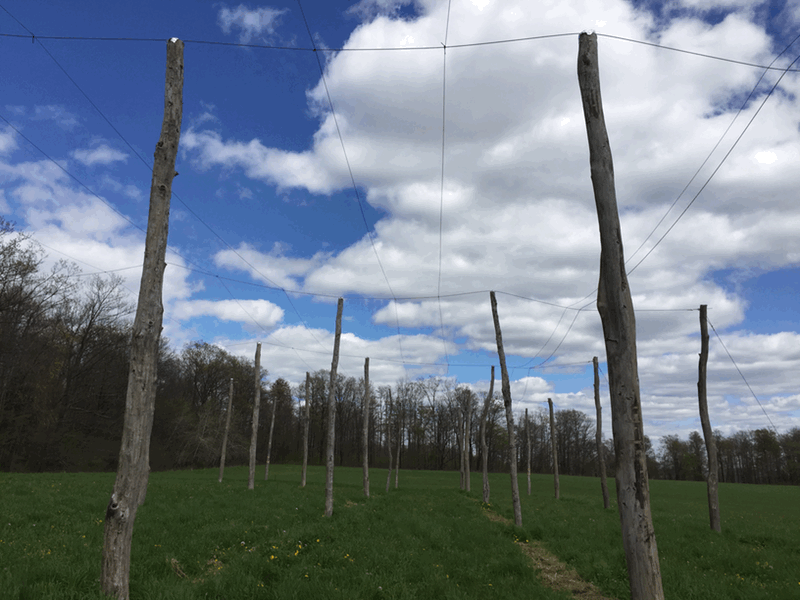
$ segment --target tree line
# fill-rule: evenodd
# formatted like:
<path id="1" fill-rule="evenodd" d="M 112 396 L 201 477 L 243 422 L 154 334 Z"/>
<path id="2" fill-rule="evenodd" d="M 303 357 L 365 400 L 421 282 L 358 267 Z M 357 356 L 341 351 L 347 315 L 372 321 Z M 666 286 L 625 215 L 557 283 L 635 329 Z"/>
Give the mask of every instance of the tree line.
<path id="1" fill-rule="evenodd" d="M 126 394 L 132 310 L 118 276 L 83 277 L 75 265 L 62 261 L 45 271 L 43 250 L 0 218 L 0 469 L 17 471 L 78 470 L 115 470 Z M 247 464 L 255 390 L 254 363 L 201 340 L 174 352 L 165 339 L 160 348 L 156 408 L 151 444 L 151 466 L 157 470 L 216 466 L 219 461 L 231 379 L 235 382 L 226 464 Z M 486 395 L 447 377 L 429 377 L 370 389 L 369 452 L 371 467 L 388 467 L 388 437 L 400 452 L 400 468 L 460 470 L 462 452 L 471 471 L 479 470 L 479 422 Z M 325 437 L 328 414 L 329 371 L 311 373 L 308 399 L 304 383 L 294 389 L 284 378 L 262 384 L 257 459 L 266 460 L 266 438 L 273 409 L 275 420 L 271 462 L 301 462 L 304 403 L 309 401 L 309 464 L 324 464 Z M 749 483 L 800 483 L 800 428 L 781 435 L 767 429 L 737 432 L 727 437 L 715 431 L 719 455 L 719 481 Z M 358 466 L 362 461 L 364 380 L 339 373 L 335 380 L 335 460 L 337 465 Z M 598 475 L 594 420 L 579 410 L 565 409 L 554 413 L 559 473 L 569 475 Z M 649 474 L 655 478 L 703 480 L 707 469 L 702 435 L 693 431 L 685 441 L 674 435 L 663 437 L 657 452 L 646 438 Z M 514 416 L 520 468 L 526 469 L 528 437 L 531 444 L 531 471 L 537 473 L 552 473 L 549 416 L 541 409 L 532 411 L 526 424 L 523 413 Z M 501 399 L 498 393 L 489 403 L 486 428 L 488 466 L 491 471 L 508 470 L 508 438 Z M 606 440 L 603 457 L 609 470 L 614 468 L 613 442 Z"/>

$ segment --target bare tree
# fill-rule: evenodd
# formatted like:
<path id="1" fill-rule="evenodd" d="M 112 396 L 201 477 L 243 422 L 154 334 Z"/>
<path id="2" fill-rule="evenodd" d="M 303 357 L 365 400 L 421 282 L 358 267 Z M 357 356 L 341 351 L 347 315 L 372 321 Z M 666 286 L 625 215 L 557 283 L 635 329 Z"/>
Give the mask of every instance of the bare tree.
<path id="1" fill-rule="evenodd" d="M 509 441 L 509 458 L 512 494 L 512 500 L 516 525 L 522 527 L 521 503 L 520 499 L 517 472 L 517 459 L 516 438 L 509 379 L 506 364 L 495 293 L 491 291 L 490 296 L 499 359 L 501 368 L 502 384 L 502 392 L 504 400 Z"/>
<path id="2" fill-rule="evenodd" d="M 183 64 L 183 41 L 172 37 L 167 43 L 167 61 L 164 116 L 160 138 L 156 146 L 152 176 L 150 203 L 143 269 L 136 315 L 133 330 L 125 417 L 117 475 L 105 516 L 101 587 L 103 592 L 120 600 L 127 600 L 129 593 L 130 556 L 133 527 L 138 508 L 145 500 L 149 475 L 149 448 L 152 429 L 157 378 L 158 353 L 163 314 L 162 296 L 172 180 L 175 174 L 175 163 L 179 142 L 182 116 Z"/>

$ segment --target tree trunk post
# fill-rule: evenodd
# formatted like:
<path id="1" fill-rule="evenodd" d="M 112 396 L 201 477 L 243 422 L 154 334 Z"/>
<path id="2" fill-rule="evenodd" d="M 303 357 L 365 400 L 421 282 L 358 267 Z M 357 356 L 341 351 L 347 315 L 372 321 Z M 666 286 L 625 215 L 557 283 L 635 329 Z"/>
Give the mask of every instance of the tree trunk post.
<path id="1" fill-rule="evenodd" d="M 102 592 L 121 600 L 128 600 L 129 594 L 130 557 L 133 528 L 138 508 L 145 500 L 149 475 L 149 450 L 154 414 L 159 345 L 163 314 L 162 298 L 172 181 L 175 175 L 175 163 L 179 142 L 182 117 L 183 65 L 183 42 L 175 37 L 167 41 L 167 57 L 163 122 L 160 137 L 155 150 L 143 267 L 136 314 L 133 327 L 124 423 L 116 478 L 105 516 L 101 577 Z"/>
<path id="2" fill-rule="evenodd" d="M 485 401 L 481 418 L 480 429 L 483 482 L 483 502 L 488 504 L 490 499 L 490 486 L 488 476 L 488 446 L 486 440 L 486 424 L 492 401 L 495 373 L 494 364 L 491 368 L 491 376 L 489 390 Z"/>
<path id="3" fill-rule="evenodd" d="M 231 418 L 234 383 L 234 379 L 231 377 L 229 385 L 229 395 L 226 419 L 226 423 L 223 437 L 220 463 L 219 478 L 219 483 L 221 483 L 223 479 L 226 456 L 227 442 L 230 426 Z"/>
<path id="4" fill-rule="evenodd" d="M 271 459 L 271 450 L 275 420 L 277 402 L 274 394 L 273 393 L 272 404 L 272 411 L 269 434 L 268 438 L 267 455 L 266 459 L 264 480 L 268 481 L 270 463 Z"/>
<path id="5" fill-rule="evenodd" d="M 386 493 L 388 493 L 390 486 L 392 470 L 392 447 L 391 424 L 392 400 L 391 389 L 389 389 L 389 399 L 388 412 L 386 418 L 387 440 L 387 445 L 389 457 L 387 478 L 386 485 Z"/>
<path id="6" fill-rule="evenodd" d="M 465 420 L 463 407 L 457 406 L 456 440 L 459 453 L 460 490 L 465 490 L 464 444 L 463 438 L 464 436 L 464 426 Z"/>
<path id="7" fill-rule="evenodd" d="M 336 411 L 335 391 L 339 354 L 339 349 L 341 333 L 341 324 L 343 308 L 343 298 L 338 298 L 333 355 L 330 376 L 328 403 L 328 421 L 326 463 L 326 479 L 325 516 L 330 518 L 333 513 L 333 486 L 334 464 L 335 421 Z"/>
<path id="8" fill-rule="evenodd" d="M 609 495 L 608 491 L 605 458 L 605 448 L 603 443 L 602 430 L 602 416 L 600 400 L 600 385 L 598 357 L 593 357 L 594 381 L 594 396 L 596 411 L 596 443 L 602 495 L 604 508 L 608 509 L 610 505 Z"/>
<path id="9" fill-rule="evenodd" d="M 398 417 L 397 448 L 396 446 L 395 465 L 394 471 L 395 477 L 395 489 L 398 489 L 399 485 L 399 471 L 401 450 L 402 446 L 405 412 L 404 407 L 397 410 Z"/>
<path id="10" fill-rule="evenodd" d="M 625 267 L 621 231 L 614 184 L 613 161 L 604 120 L 600 88 L 596 34 L 581 33 L 579 37 L 578 77 L 588 135 L 591 175 L 597 208 L 601 245 L 600 275 L 597 306 L 602 320 L 608 365 L 616 462 L 616 483 L 618 504 L 632 600 L 664 600 L 656 540 L 651 515 L 636 352 L 635 317 Z"/>
<path id="11" fill-rule="evenodd" d="M 472 445 L 472 441 L 470 438 L 470 434 L 472 431 L 472 395 L 470 392 L 469 399 L 469 404 L 467 407 L 467 417 L 464 423 L 464 487 L 468 492 L 472 492 L 472 479 L 470 474 L 469 457 L 469 452 Z"/>
<path id="12" fill-rule="evenodd" d="M 526 443 L 527 465 L 527 493 L 530 497 L 531 493 L 531 447 L 530 424 L 528 416 L 528 410 L 526 407 L 525 412 L 525 425 Z"/>
<path id="13" fill-rule="evenodd" d="M 364 397 L 363 418 L 362 441 L 363 473 L 363 487 L 364 495 L 368 498 L 370 494 L 369 475 L 369 428 L 370 406 L 369 362 L 369 357 L 366 357 L 364 368 Z"/>
<path id="14" fill-rule="evenodd" d="M 509 378 L 506 364 L 495 294 L 492 290 L 490 296 L 499 359 L 502 379 L 502 393 L 504 402 L 509 440 L 509 453 L 512 499 L 516 526 L 522 526 L 522 518 L 517 471 L 517 457 L 516 438 Z"/>
<path id="15" fill-rule="evenodd" d="M 550 427 L 551 449 L 553 464 L 554 486 L 554 491 L 555 499 L 560 499 L 560 494 L 559 469 L 558 464 L 557 447 L 556 432 L 553 406 L 552 399 L 548 398 L 549 414 Z"/>
<path id="16" fill-rule="evenodd" d="M 301 487 L 305 487 L 306 483 L 308 456 L 308 440 L 310 420 L 310 405 L 311 401 L 310 394 L 310 375 L 307 371 L 306 375 L 305 392 L 304 423 L 303 446 L 303 460 L 301 476 Z"/>
<path id="17" fill-rule="evenodd" d="M 259 421 L 261 398 L 261 343 L 258 342 L 255 356 L 254 367 L 254 392 L 251 439 L 249 455 L 249 467 L 248 490 L 254 490 L 256 460 L 257 438 Z"/>
<path id="18" fill-rule="evenodd" d="M 699 362 L 698 397 L 701 423 L 705 440 L 708 461 L 707 490 L 710 524 L 711 529 L 717 532 L 721 532 L 721 524 L 718 493 L 718 464 L 716 444 L 710 422 L 707 401 L 707 367 L 709 347 L 709 337 L 707 325 L 707 305 L 700 305 L 701 350 Z"/>

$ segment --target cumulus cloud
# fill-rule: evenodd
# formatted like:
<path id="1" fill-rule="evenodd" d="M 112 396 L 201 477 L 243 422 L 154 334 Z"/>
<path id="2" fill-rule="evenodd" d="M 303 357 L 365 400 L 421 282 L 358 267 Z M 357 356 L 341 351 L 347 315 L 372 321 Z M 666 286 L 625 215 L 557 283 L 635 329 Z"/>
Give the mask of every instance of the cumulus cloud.
<path id="1" fill-rule="evenodd" d="M 200 316 L 211 316 L 226 321 L 239 322 L 251 329 L 254 327 L 268 329 L 273 327 L 282 321 L 285 312 L 280 307 L 266 300 L 232 300 L 187 300 L 177 303 L 174 308 L 174 314 L 177 318 L 188 319 Z"/>
<path id="2" fill-rule="evenodd" d="M 248 8 L 245 4 L 241 4 L 235 8 L 222 7 L 218 14 L 218 23 L 224 33 L 229 34 L 234 31 L 239 30 L 239 42 L 245 44 L 256 38 L 266 39 L 274 35 L 281 15 L 285 13 L 288 9 L 276 9 L 268 7 Z"/>
<path id="3" fill-rule="evenodd" d="M 78 149 L 72 152 L 72 157 L 87 166 L 102 165 L 108 165 L 120 161 L 126 161 L 128 155 L 105 144 L 101 144 L 90 149 Z"/>

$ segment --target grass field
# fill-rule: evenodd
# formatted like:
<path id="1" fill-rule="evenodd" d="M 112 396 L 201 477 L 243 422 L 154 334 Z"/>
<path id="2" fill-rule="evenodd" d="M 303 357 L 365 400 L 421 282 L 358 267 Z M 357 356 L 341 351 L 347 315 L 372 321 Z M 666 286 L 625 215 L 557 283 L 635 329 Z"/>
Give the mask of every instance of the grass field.
<path id="1" fill-rule="evenodd" d="M 224 483 L 217 483 L 217 470 L 152 473 L 147 498 L 137 517 L 132 550 L 131 597 L 136 599 L 253 598 L 308 599 L 571 598 L 568 594 L 545 588 L 514 541 L 534 538 L 613 598 L 630 598 L 616 506 L 603 511 L 598 479 L 561 477 L 561 501 L 552 499 L 552 477 L 534 476 L 532 496 L 524 495 L 524 476 L 521 480 L 524 527 L 520 529 L 488 520 L 480 501 L 481 475 L 473 474 L 471 494 L 458 491 L 458 473 L 401 471 L 400 489 L 384 493 L 386 471 L 372 470 L 372 497 L 366 501 L 361 490 L 361 469 L 336 469 L 334 517 L 324 519 L 324 469 L 310 467 L 307 488 L 299 489 L 299 466 L 271 465 L 269 482 L 257 481 L 255 491 L 246 490 L 247 468 L 227 468 Z M 708 526 L 704 483 L 651 481 L 654 520 L 667 599 L 800 599 L 800 494 L 795 487 L 720 485 L 723 534 L 713 534 Z M 113 482 L 114 474 L 0 474 L 0 599 L 98 599 L 104 512 Z M 508 475 L 491 475 L 492 499 L 490 509 L 505 517 L 512 517 Z"/>

